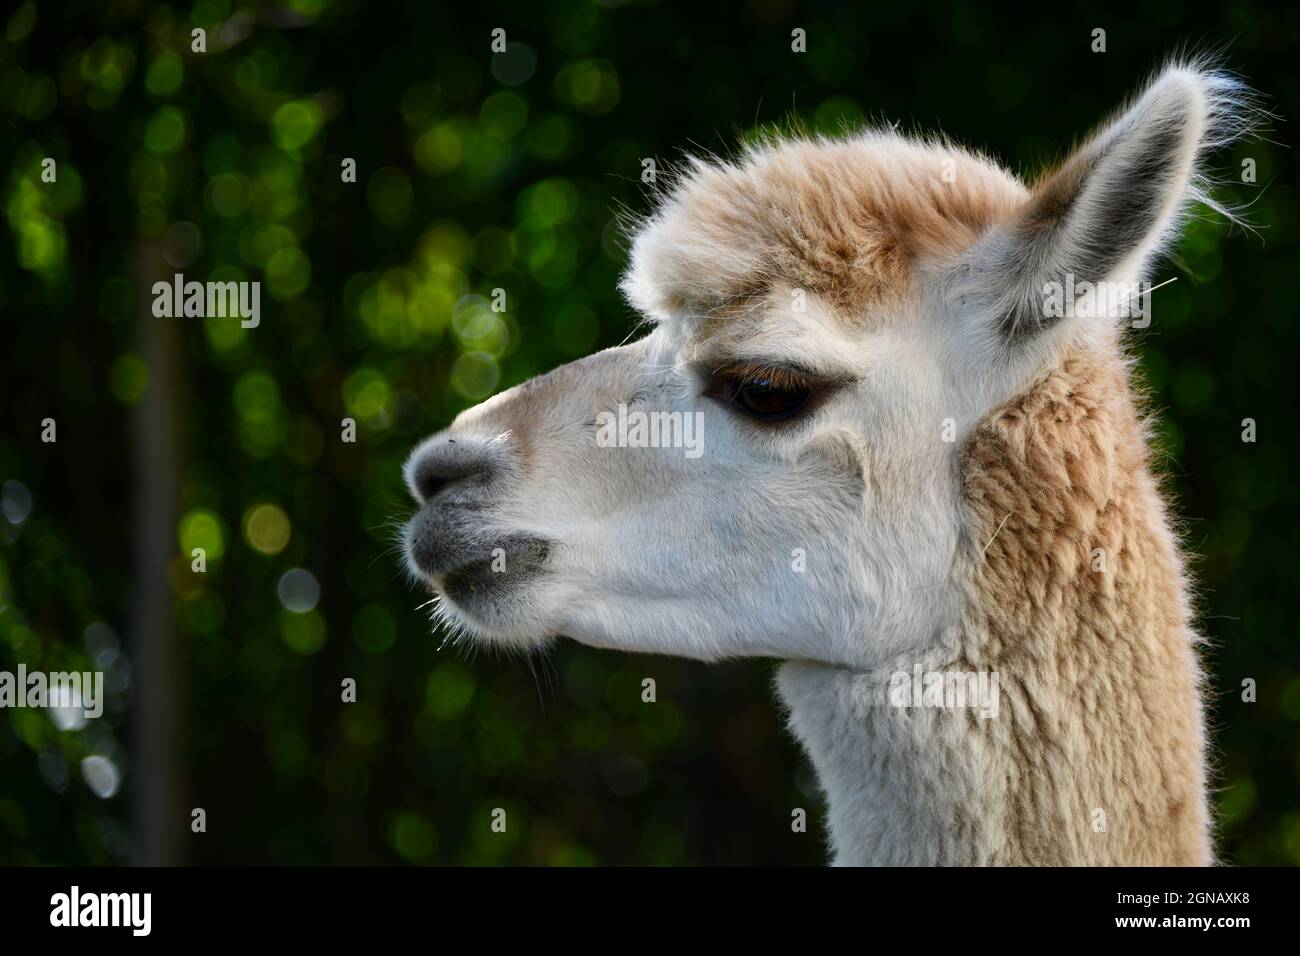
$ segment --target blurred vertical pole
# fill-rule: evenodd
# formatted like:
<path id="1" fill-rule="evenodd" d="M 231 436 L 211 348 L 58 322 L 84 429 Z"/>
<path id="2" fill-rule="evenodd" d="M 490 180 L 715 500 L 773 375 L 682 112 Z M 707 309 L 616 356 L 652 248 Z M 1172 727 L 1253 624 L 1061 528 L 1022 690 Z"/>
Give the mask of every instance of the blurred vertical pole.
<path id="1" fill-rule="evenodd" d="M 133 489 L 132 626 L 133 707 L 131 738 L 132 809 L 136 865 L 172 865 L 183 861 L 179 837 L 189 817 L 183 805 L 182 747 L 183 687 L 179 635 L 175 625 L 168 565 L 178 552 L 176 540 L 180 494 L 180 458 L 177 408 L 180 348 L 177 320 L 154 317 L 152 284 L 171 275 L 163 259 L 161 240 L 141 240 L 136 249 L 138 350 L 149 371 L 148 389 L 135 408 L 132 424 Z"/>

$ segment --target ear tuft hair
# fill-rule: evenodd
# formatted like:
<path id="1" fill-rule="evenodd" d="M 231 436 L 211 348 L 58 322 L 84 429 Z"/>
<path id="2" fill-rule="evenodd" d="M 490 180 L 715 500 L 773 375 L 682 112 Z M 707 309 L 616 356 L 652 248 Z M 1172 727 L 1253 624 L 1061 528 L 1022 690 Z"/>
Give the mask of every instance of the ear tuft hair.
<path id="1" fill-rule="evenodd" d="M 1036 184 L 1029 200 L 1015 216 L 992 231 L 968 252 L 952 275 L 957 296 L 991 322 L 1002 341 L 1021 341 L 1056 323 L 1045 304 L 1048 288 L 1094 288 L 1105 281 L 1137 282 L 1144 278 L 1151 263 L 1170 248 L 1193 204 L 1199 201 L 1234 222 L 1242 221 L 1237 210 L 1216 199 L 1204 164 L 1209 153 L 1256 133 L 1267 114 L 1258 106 L 1255 96 L 1241 81 L 1201 59 L 1175 61 L 1162 70 L 1133 100 L 1059 166 Z"/>

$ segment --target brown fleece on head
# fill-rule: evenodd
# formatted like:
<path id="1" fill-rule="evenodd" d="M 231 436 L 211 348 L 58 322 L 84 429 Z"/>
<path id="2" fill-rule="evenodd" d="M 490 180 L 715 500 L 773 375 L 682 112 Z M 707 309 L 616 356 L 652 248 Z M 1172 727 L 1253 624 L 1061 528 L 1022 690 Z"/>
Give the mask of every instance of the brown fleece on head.
<path id="1" fill-rule="evenodd" d="M 774 288 L 802 289 L 821 297 L 851 321 L 859 321 L 872 305 L 909 287 L 916 262 L 953 256 L 973 243 L 991 224 L 1009 217 L 1027 197 L 1024 188 L 1012 177 L 986 161 L 953 147 L 909 141 L 891 133 L 871 133 L 844 141 L 793 140 L 755 149 L 737 163 L 696 164 L 676 187 L 638 237 L 630 286 L 634 301 L 649 312 L 670 312 L 684 308 L 700 314 L 751 300 Z"/>

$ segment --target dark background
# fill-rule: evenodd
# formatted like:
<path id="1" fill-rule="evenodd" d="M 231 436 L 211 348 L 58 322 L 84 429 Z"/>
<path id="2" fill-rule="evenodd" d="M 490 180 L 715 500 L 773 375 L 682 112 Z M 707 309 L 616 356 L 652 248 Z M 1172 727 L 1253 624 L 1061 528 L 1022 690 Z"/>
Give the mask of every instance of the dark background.
<path id="1" fill-rule="evenodd" d="M 782 727 L 766 660 L 714 666 L 590 650 L 565 642 L 533 661 L 439 650 L 394 550 L 394 525 L 409 512 L 399 467 L 413 443 L 489 393 L 625 337 L 636 321 L 614 289 L 625 259 L 616 213 L 648 209 L 641 158 L 670 162 L 685 150 L 726 152 L 758 126 L 796 119 L 828 133 L 869 120 L 944 131 L 1030 177 L 1104 116 L 1172 50 L 1217 45 L 1284 118 L 1300 100 L 1296 6 L 1150 0 L 1012 15 L 968 3 L 687 4 L 520 0 L 468 4 L 328 2 L 110 2 L 24 4 L 7 16 L 0 41 L 0 263 L 0 669 L 103 669 L 113 690 L 104 719 L 62 730 L 38 710 L 0 712 L 0 863 L 821 863 L 823 810 L 811 772 Z M 1155 397 L 1165 466 L 1195 564 L 1206 635 L 1223 857 L 1238 864 L 1300 863 L 1300 670 L 1295 593 L 1296 172 L 1285 121 L 1216 159 L 1230 198 L 1249 203 L 1254 235 L 1207 216 L 1192 223 L 1160 280 L 1139 370 Z M 150 286 L 180 270 L 189 278 L 262 280 L 262 325 L 247 331 L 230 319 L 154 319 Z M 319 601 L 291 586 L 298 567 L 315 577 Z M 791 832 L 791 808 L 809 809 L 809 833 Z M 496 287 L 508 290 L 504 316 L 483 306 Z M 359 702 L 340 704 L 340 680 L 358 681 Z M 1244 158 L 1257 160 L 1257 184 L 1237 183 Z M 507 834 L 489 831 L 493 807 L 508 810 Z M 42 157 L 57 159 L 57 184 L 40 182 Z M 189 52 L 194 26 L 207 29 L 207 53 Z M 355 445 L 339 440 L 344 416 L 359 422 Z M 190 571 L 191 548 L 207 549 L 207 573 Z M 506 29 L 509 52 L 490 54 L 494 27 Z M 342 158 L 357 160 L 357 183 L 340 183 Z M 87 782 L 88 757 L 98 757 L 101 797 Z M 641 703 L 642 678 L 657 680 L 658 702 Z M 189 832 L 194 807 L 207 811 L 207 833 Z M 807 30 L 807 53 L 790 52 L 793 28 Z M 44 418 L 56 419 L 57 443 L 40 441 Z M 1257 421 L 1258 442 L 1240 441 L 1245 417 Z M 1090 52 L 1095 27 L 1107 30 L 1106 53 Z M 1242 702 L 1244 679 L 1257 681 L 1257 702 Z"/>

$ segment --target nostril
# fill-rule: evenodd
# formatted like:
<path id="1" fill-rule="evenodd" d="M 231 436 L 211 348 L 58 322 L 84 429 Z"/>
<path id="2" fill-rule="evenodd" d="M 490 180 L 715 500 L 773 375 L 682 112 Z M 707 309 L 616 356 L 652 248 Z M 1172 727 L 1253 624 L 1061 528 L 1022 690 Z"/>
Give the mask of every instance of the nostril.
<path id="1" fill-rule="evenodd" d="M 458 446 L 451 443 L 441 449 L 432 449 L 416 463 L 412 476 L 412 484 L 421 502 L 427 502 L 447 487 L 455 483 L 471 479 L 486 481 L 491 475 L 491 462 L 481 455 L 466 455 L 467 447 L 463 444 Z"/>
<path id="2" fill-rule="evenodd" d="M 438 493 L 451 479 L 444 478 L 434 475 L 426 471 L 417 476 L 416 485 L 421 501 L 428 501 Z"/>

